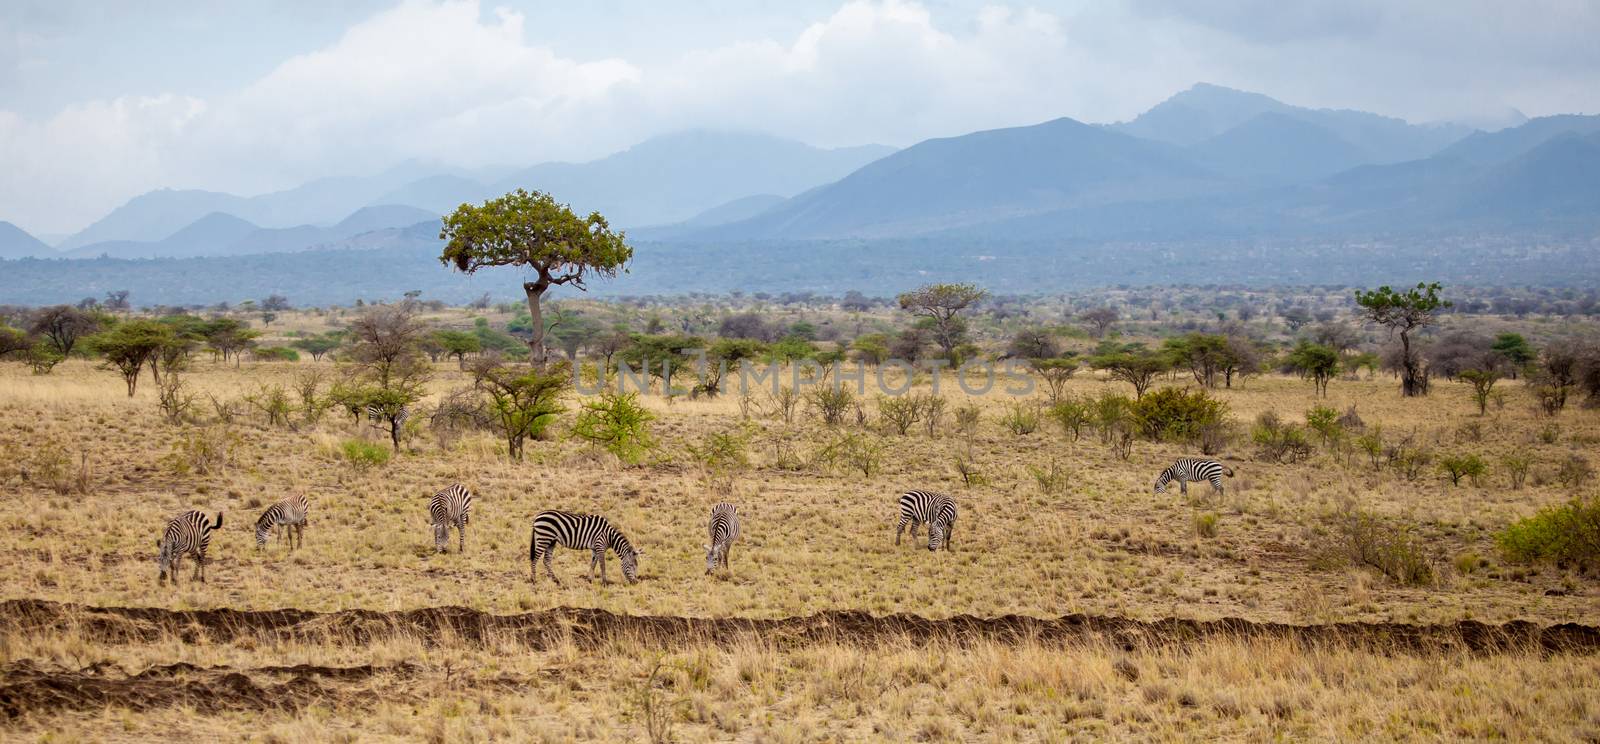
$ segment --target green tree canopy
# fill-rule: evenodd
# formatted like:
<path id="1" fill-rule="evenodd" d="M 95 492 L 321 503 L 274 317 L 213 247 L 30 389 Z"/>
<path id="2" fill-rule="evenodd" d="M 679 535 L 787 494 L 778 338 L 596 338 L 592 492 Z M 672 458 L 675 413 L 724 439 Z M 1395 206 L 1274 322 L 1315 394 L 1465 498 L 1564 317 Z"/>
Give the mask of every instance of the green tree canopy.
<path id="1" fill-rule="evenodd" d="M 900 295 L 898 299 L 901 308 L 915 315 L 929 319 L 929 326 L 933 339 L 944 352 L 947 359 L 954 359 L 956 347 L 965 340 L 966 324 L 959 316 L 961 312 L 979 303 L 988 296 L 988 292 L 972 284 L 930 284 Z"/>
<path id="2" fill-rule="evenodd" d="M 612 230 L 607 221 L 598 211 L 582 218 L 547 194 L 519 189 L 504 196 L 484 202 L 481 206 L 465 204 L 444 218 L 440 238 L 447 241 L 439 260 L 468 275 L 484 267 L 515 266 L 524 268 L 535 275 L 523 285 L 533 323 L 529 346 L 534 364 L 542 365 L 546 359 L 541 301 L 545 292 L 553 285 L 570 285 L 582 290 L 589 276 L 615 277 L 632 257 L 632 248 L 626 244 L 624 233 Z"/>
<path id="3" fill-rule="evenodd" d="M 1356 291 L 1355 300 L 1367 322 L 1387 327 L 1392 335 L 1397 333 L 1401 341 L 1400 369 L 1402 378 L 1402 394 L 1407 397 L 1425 395 L 1427 391 L 1428 373 L 1425 365 L 1412 344 L 1410 332 L 1433 324 L 1438 310 L 1449 307 L 1450 303 L 1439 296 L 1441 285 L 1436 283 L 1421 283 L 1403 292 L 1398 292 L 1386 285 L 1371 291 Z"/>

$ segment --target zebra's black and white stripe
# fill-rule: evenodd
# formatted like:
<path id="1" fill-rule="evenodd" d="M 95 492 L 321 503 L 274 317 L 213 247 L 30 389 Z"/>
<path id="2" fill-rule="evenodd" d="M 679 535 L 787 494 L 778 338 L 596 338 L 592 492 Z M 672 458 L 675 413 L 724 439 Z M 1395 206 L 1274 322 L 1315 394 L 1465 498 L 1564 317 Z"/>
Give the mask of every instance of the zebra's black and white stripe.
<path id="1" fill-rule="evenodd" d="M 1180 458 L 1173 465 L 1162 471 L 1155 482 L 1154 491 L 1159 494 L 1166 492 L 1168 482 L 1177 481 L 1180 486 L 1180 493 L 1187 495 L 1187 482 L 1208 481 L 1220 496 L 1224 491 L 1222 476 L 1234 476 L 1233 470 L 1213 459 L 1193 458 Z"/>
<path id="2" fill-rule="evenodd" d="M 447 551 L 449 530 L 454 526 L 459 534 L 459 545 L 458 552 L 464 552 L 465 534 L 473 499 L 472 493 L 461 484 L 455 484 L 432 496 L 429 502 L 429 512 L 434 534 L 436 550 L 441 553 Z"/>
<path id="3" fill-rule="evenodd" d="M 158 584 L 164 584 L 169 575 L 174 585 L 178 583 L 177 572 L 184 554 L 192 554 L 196 560 L 193 578 L 205 583 L 204 567 L 212 532 L 221 528 L 223 519 L 222 511 L 218 511 L 214 523 L 210 523 L 202 512 L 191 510 L 179 514 L 167 522 L 162 538 L 156 542 L 159 550 L 158 561 Z"/>
<path id="4" fill-rule="evenodd" d="M 368 420 L 374 423 L 389 423 L 390 418 L 388 410 L 382 406 L 374 405 L 368 405 L 366 409 Z M 401 406 L 394 417 L 393 422 L 396 426 L 403 426 L 405 422 L 410 416 L 410 412 L 407 407 Z"/>
<path id="5" fill-rule="evenodd" d="M 607 582 L 605 556 L 607 550 L 614 550 L 620 559 L 625 580 L 631 584 L 636 580 L 638 556 L 643 555 L 642 551 L 636 551 L 626 537 L 602 516 L 553 511 L 545 511 L 537 514 L 532 523 L 529 555 L 533 582 L 537 583 L 537 570 L 541 557 L 547 572 L 556 584 L 561 585 L 551 569 L 551 555 L 556 545 L 578 550 L 590 550 L 592 555 L 588 577 L 592 582 L 595 566 L 599 566 L 602 582 Z"/>
<path id="6" fill-rule="evenodd" d="M 287 533 L 291 551 L 298 546 L 303 546 L 303 530 L 308 522 L 309 504 L 304 495 L 294 494 L 268 507 L 257 520 L 256 527 L 256 541 L 259 550 L 264 548 L 268 537 L 274 530 L 278 531 L 280 543 Z"/>
<path id="7" fill-rule="evenodd" d="M 724 502 L 712 506 L 709 523 L 709 533 L 710 543 L 704 547 L 708 550 L 706 574 L 711 574 L 718 564 L 727 569 L 731 546 L 740 536 L 740 523 L 736 505 Z"/>
<path id="8" fill-rule="evenodd" d="M 917 527 L 922 524 L 928 524 L 928 549 L 933 552 L 941 547 L 949 548 L 957 513 L 955 501 L 950 496 L 936 492 L 913 490 L 903 493 L 898 499 L 900 515 L 894 543 L 899 544 L 902 531 L 910 524 L 910 535 L 914 540 Z"/>

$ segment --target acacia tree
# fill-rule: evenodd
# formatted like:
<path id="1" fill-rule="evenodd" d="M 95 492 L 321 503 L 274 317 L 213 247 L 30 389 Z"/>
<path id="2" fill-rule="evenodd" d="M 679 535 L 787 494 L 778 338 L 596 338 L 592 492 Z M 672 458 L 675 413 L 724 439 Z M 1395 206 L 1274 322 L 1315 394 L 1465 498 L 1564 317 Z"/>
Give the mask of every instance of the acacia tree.
<path id="1" fill-rule="evenodd" d="M 475 386 L 487 396 L 487 408 L 494 422 L 505 438 L 510 459 L 523 460 L 524 442 L 528 437 L 537 437 L 564 409 L 558 403 L 571 384 L 571 373 L 560 363 L 548 370 L 512 367 L 488 360 L 485 364 L 474 364 Z"/>
<path id="2" fill-rule="evenodd" d="M 1136 350 L 1099 356 L 1091 359 L 1091 366 L 1097 369 L 1106 370 L 1111 378 L 1129 383 L 1134 387 L 1137 401 L 1145 393 L 1157 376 L 1170 370 L 1170 363 L 1166 355 L 1156 352 L 1141 350 Z"/>
<path id="3" fill-rule="evenodd" d="M 1113 307 L 1100 307 L 1085 312 L 1078 317 L 1094 326 L 1094 334 L 1097 339 L 1102 338 L 1107 334 L 1111 327 L 1119 318 L 1119 314 Z"/>
<path id="4" fill-rule="evenodd" d="M 1406 397 L 1426 395 L 1428 371 L 1420 355 L 1412 346 L 1411 332 L 1435 323 L 1435 313 L 1440 309 L 1449 307 L 1450 303 L 1439 297 L 1440 283 L 1418 283 L 1414 288 L 1399 293 L 1386 285 L 1372 291 L 1356 291 L 1355 299 L 1366 322 L 1388 327 L 1391 337 L 1398 333 L 1401 342 L 1400 357 L 1397 361 L 1402 379 L 1402 394 Z"/>
<path id="5" fill-rule="evenodd" d="M 987 291 L 972 284 L 930 284 L 898 296 L 900 307 L 914 315 L 928 318 L 933 339 L 943 351 L 946 358 L 954 362 L 956 348 L 965 339 L 966 323 L 958 314 L 980 302 L 988 296 Z"/>
<path id="6" fill-rule="evenodd" d="M 94 350 L 106 358 L 107 363 L 118 370 L 125 380 L 129 398 L 135 395 L 139 375 L 143 367 L 164 348 L 173 342 L 174 337 L 172 331 L 168 326 L 147 319 L 137 319 L 121 323 L 110 330 L 91 337 L 89 343 Z"/>
<path id="7" fill-rule="evenodd" d="M 94 333 L 98 328 L 99 322 L 91 313 L 66 305 L 60 305 L 40 310 L 28 328 L 32 333 L 44 336 L 62 357 L 70 356 L 79 339 Z"/>
<path id="8" fill-rule="evenodd" d="M 606 219 L 596 211 L 583 218 L 547 194 L 519 189 L 504 196 L 484 202 L 481 206 L 465 204 L 444 218 L 440 238 L 447 241 L 439 261 L 467 274 L 492 266 L 521 266 L 535 275 L 523 284 L 532 321 L 529 345 L 533 364 L 541 366 L 546 362 L 545 333 L 541 304 L 543 295 L 553 285 L 571 285 L 583 291 L 587 276 L 615 277 L 632 257 L 632 248 L 626 244 L 623 232 L 611 230 Z"/>
<path id="9" fill-rule="evenodd" d="M 1328 383 L 1339 371 L 1341 364 L 1339 354 L 1329 347 L 1302 339 L 1289 354 L 1286 361 L 1291 369 L 1303 377 L 1311 380 L 1320 395 L 1326 397 Z"/>

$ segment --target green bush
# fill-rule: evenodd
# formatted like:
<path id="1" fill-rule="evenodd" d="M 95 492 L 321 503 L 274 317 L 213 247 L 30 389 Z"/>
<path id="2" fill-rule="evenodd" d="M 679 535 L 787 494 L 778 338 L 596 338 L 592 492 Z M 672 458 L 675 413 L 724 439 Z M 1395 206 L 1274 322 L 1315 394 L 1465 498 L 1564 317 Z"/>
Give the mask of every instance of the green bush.
<path id="1" fill-rule="evenodd" d="M 380 444 L 360 439 L 348 439 L 341 442 L 340 451 L 345 461 L 359 471 L 365 471 L 374 467 L 381 467 L 389 462 L 391 455 L 390 449 Z"/>
<path id="2" fill-rule="evenodd" d="M 1585 568 L 1600 567 L 1600 496 L 1586 499 L 1574 499 L 1566 504 L 1548 508 L 1531 517 L 1520 520 L 1508 526 L 1497 535 L 1497 542 L 1502 552 L 1508 560 L 1527 563 L 1546 562 L 1575 565 Z"/>
<path id="3" fill-rule="evenodd" d="M 1039 423 L 1039 414 L 1037 406 L 1029 402 L 1019 402 L 1012 405 L 1009 411 L 1001 420 L 1006 429 L 1015 435 L 1022 436 L 1031 434 L 1037 430 Z"/>
<path id="4" fill-rule="evenodd" d="M 1074 442 L 1078 440 L 1083 429 L 1092 423 L 1091 402 L 1068 395 L 1062 395 L 1059 400 L 1048 409 L 1048 416 L 1061 427 L 1063 435 L 1070 434 Z"/>
<path id="5" fill-rule="evenodd" d="M 258 361 L 281 362 L 297 362 L 300 357 L 296 350 L 286 347 L 258 347 L 252 351 L 252 356 Z"/>
<path id="6" fill-rule="evenodd" d="M 1252 432 L 1252 441 L 1257 444 L 1261 456 L 1273 462 L 1282 463 L 1291 463 L 1305 460 L 1312 452 L 1312 447 L 1303 429 L 1295 425 L 1283 422 L 1275 413 L 1268 411 L 1260 415 Z"/>
<path id="7" fill-rule="evenodd" d="M 1432 583 L 1435 576 L 1434 564 L 1407 528 L 1385 522 L 1374 515 L 1358 511 L 1341 515 L 1335 528 L 1335 552 L 1340 553 L 1351 562 L 1373 568 L 1400 584 L 1414 586 Z"/>
<path id="8" fill-rule="evenodd" d="M 1344 434 L 1343 427 L 1340 422 L 1340 414 L 1336 409 L 1318 405 L 1306 412 L 1307 426 L 1319 435 L 1324 446 L 1329 446 L 1341 440 Z"/>
<path id="9" fill-rule="evenodd" d="M 701 445 L 688 444 L 687 448 L 691 457 L 712 472 L 733 472 L 745 470 L 750 464 L 746 450 L 748 438 L 747 432 L 742 430 L 727 432 L 712 432 L 707 434 Z"/>
<path id="10" fill-rule="evenodd" d="M 1197 515 L 1193 519 L 1193 526 L 1197 536 L 1205 538 L 1211 538 L 1216 536 L 1220 518 L 1218 514 L 1214 512 L 1209 512 Z"/>
<path id="11" fill-rule="evenodd" d="M 655 446 L 649 425 L 656 417 L 638 403 L 638 393 L 620 393 L 608 391 L 595 400 L 585 402 L 575 421 L 573 432 L 575 436 L 601 445 L 625 463 L 636 464 Z"/>
<path id="12" fill-rule="evenodd" d="M 1453 485 L 1459 485 L 1463 477 L 1468 478 L 1474 485 L 1478 485 L 1480 479 L 1487 471 L 1487 464 L 1476 454 L 1446 456 L 1441 459 L 1440 468 L 1450 479 Z"/>
<path id="13" fill-rule="evenodd" d="M 1197 439 L 1206 427 L 1222 423 L 1226 415 L 1226 404 L 1212 397 L 1202 390 L 1191 390 L 1169 387 L 1151 392 L 1134 402 L 1132 407 L 1134 419 L 1141 435 L 1153 440 L 1191 442 Z"/>

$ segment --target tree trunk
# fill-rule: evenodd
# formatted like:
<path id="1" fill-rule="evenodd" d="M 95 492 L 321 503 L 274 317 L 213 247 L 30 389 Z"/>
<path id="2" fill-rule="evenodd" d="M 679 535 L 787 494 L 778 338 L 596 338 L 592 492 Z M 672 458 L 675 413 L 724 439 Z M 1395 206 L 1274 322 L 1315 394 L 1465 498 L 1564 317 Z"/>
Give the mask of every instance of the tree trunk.
<path id="1" fill-rule="evenodd" d="M 532 322 L 532 335 L 529 342 L 531 363 L 536 367 L 543 367 L 546 362 L 546 355 L 544 343 L 545 328 L 542 319 L 542 312 L 541 303 L 543 294 L 548 288 L 550 281 L 542 275 L 538 281 L 525 283 L 524 288 L 526 293 L 528 307 Z"/>
<path id="2" fill-rule="evenodd" d="M 1408 332 L 1402 331 L 1401 335 L 1402 347 L 1402 389 L 1403 397 L 1416 397 L 1426 394 L 1426 388 L 1420 379 L 1420 372 L 1417 361 L 1412 354 Z"/>

